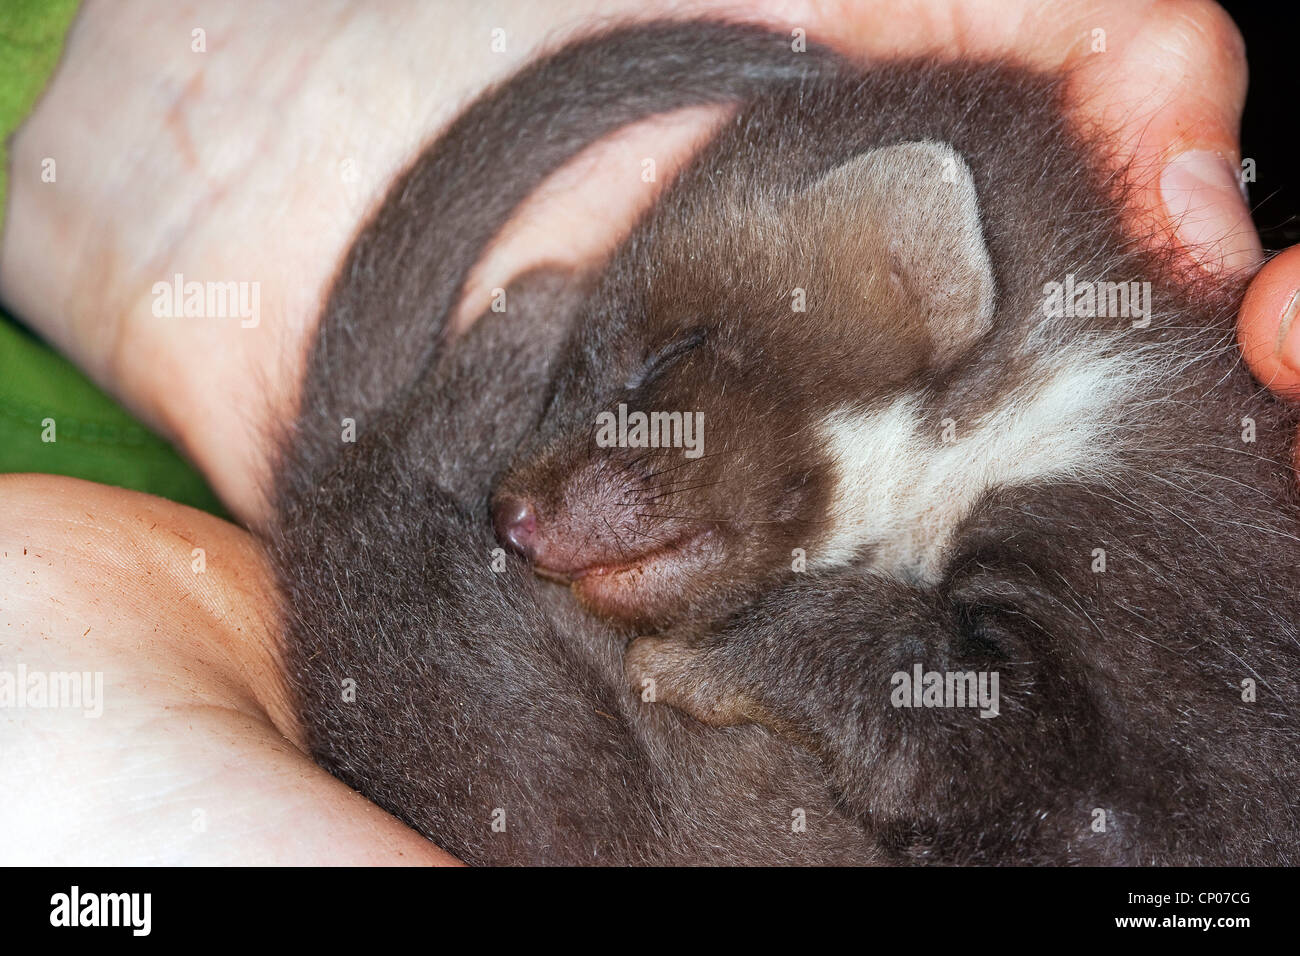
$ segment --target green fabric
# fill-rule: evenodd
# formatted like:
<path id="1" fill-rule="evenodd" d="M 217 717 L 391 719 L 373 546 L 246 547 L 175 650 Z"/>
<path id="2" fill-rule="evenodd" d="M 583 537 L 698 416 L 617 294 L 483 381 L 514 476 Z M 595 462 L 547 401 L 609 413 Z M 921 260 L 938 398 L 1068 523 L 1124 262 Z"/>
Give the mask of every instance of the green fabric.
<path id="1" fill-rule="evenodd" d="M 63 358 L 4 313 L 0 311 L 0 472 L 36 472 L 67 475 L 152 493 L 220 514 L 223 509 L 200 475 L 166 443 L 133 418 Z M 80 0 L 0 0 L 0 224 L 2 228 L 9 159 L 7 149 L 9 137 L 31 110 L 57 64 L 65 36 Z"/>
<path id="2" fill-rule="evenodd" d="M 180 458 L 171 446 L 131 417 L 68 362 L 10 320 L 0 324 L 0 470 L 70 475 L 108 484 L 145 491 L 221 514 L 220 504 L 196 471 Z"/>

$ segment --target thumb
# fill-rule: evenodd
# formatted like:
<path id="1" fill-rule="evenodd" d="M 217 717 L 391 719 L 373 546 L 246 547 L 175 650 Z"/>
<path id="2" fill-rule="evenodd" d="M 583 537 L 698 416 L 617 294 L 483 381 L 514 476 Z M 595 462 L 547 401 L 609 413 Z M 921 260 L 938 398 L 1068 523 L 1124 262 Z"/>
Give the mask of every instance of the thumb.
<path id="1" fill-rule="evenodd" d="M 1213 271 L 1235 272 L 1254 268 L 1262 257 L 1261 246 L 1239 183 L 1237 167 L 1228 158 L 1228 152 L 1203 148 L 1193 148 L 1179 154 L 1166 165 L 1160 177 L 1160 191 L 1169 221 L 1173 224 L 1178 242 L 1189 255 L 1203 267 Z"/>
<path id="2" fill-rule="evenodd" d="M 1253 279 L 1244 298 L 1239 318 L 1238 338 L 1243 355 L 1256 377 L 1266 386 L 1280 394 L 1300 399 L 1300 322 L 1296 319 L 1300 311 L 1300 246 L 1294 246 L 1273 257 Z"/>
<path id="3" fill-rule="evenodd" d="M 1071 81 L 1083 116 L 1094 121 L 1119 148 L 1119 157 L 1130 159 L 1134 201 L 1145 214 L 1152 239 L 1163 246 L 1171 237 L 1182 250 L 1187 265 L 1213 273 L 1234 273 L 1255 269 L 1263 255 L 1240 184 L 1238 130 L 1248 85 L 1244 42 L 1231 17 L 1212 0 L 1183 0 L 1112 10 L 1093 19 L 1106 26 L 1107 53 L 1082 56 Z"/>
<path id="4" fill-rule="evenodd" d="M 1300 398 L 1300 297 L 1300 246 L 1294 246 L 1273 257 L 1252 281 L 1243 302 L 1239 318 L 1238 337 L 1243 357 L 1259 381 L 1279 394 L 1293 398 Z M 1300 473 L 1300 445 L 1298 443 L 1296 465 Z"/>

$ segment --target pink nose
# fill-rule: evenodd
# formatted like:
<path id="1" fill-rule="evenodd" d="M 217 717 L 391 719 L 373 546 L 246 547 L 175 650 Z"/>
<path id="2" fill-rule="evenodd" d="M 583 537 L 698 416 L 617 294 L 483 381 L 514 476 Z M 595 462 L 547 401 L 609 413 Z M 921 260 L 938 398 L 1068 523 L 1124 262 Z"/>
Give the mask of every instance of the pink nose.
<path id="1" fill-rule="evenodd" d="M 536 547 L 535 543 L 537 524 L 535 511 L 529 502 L 511 498 L 505 498 L 497 501 L 493 508 L 493 522 L 496 535 L 500 542 L 529 560 L 534 560 Z"/>

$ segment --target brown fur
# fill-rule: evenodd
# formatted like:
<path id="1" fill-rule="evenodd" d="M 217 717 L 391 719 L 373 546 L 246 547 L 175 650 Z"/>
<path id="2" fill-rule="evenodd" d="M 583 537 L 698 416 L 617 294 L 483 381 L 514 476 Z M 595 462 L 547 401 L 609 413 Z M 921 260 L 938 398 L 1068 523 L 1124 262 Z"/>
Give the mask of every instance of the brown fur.
<path id="1" fill-rule="evenodd" d="M 1294 860 L 1298 840 L 1296 495 L 1287 463 L 1295 417 L 1251 384 L 1229 347 L 1237 289 L 1191 290 L 1122 231 L 1122 209 L 1086 144 L 1065 128 L 1056 81 L 1004 66 L 893 64 L 858 73 L 817 51 L 792 61 L 785 39 L 746 29 L 688 23 L 619 30 L 536 65 L 474 106 L 395 188 L 344 264 L 313 352 L 301 417 L 284 443 L 270 547 L 281 582 L 294 683 L 318 761 L 445 847 L 475 862 L 1250 862 Z M 1029 368 L 1023 319 L 1041 306 L 1041 285 L 1064 274 L 1153 280 L 1163 307 L 1149 340 L 1186 359 L 1178 376 L 1154 376 L 1106 479 L 991 494 L 965 524 L 940 582 L 922 586 L 853 569 L 778 579 L 775 559 L 814 533 L 827 501 L 824 456 L 811 429 L 828 397 L 924 383 L 928 414 L 995 404 Z M 833 167 L 870 148 L 924 139 L 951 143 L 971 165 L 998 292 L 998 315 L 979 349 L 935 365 L 933 337 L 912 319 L 900 326 L 848 324 L 842 222 L 827 233 L 755 209 L 781 210 Z M 733 96 L 747 103 L 592 283 L 539 274 L 512 292 L 509 317 L 485 316 L 466 339 L 449 347 L 438 338 L 461 281 L 486 241 L 534 182 L 596 134 L 654 110 Z M 667 562 L 648 617 L 679 623 L 671 653 L 681 677 L 650 668 L 685 708 L 770 723 L 713 729 L 627 691 L 621 632 L 573 608 L 565 591 L 534 579 L 512 558 L 496 573 L 486 499 L 492 480 L 524 448 L 506 491 L 555 498 L 573 550 L 619 547 L 584 531 L 576 504 L 623 522 L 627 494 L 662 503 L 618 534 L 663 538 L 706 515 L 731 562 L 720 571 Z M 668 409 L 710 408 L 708 455 L 667 480 L 658 461 L 594 455 L 586 440 L 594 413 L 635 380 Z M 1003 675 L 1003 715 L 989 722 L 949 710 L 898 710 L 888 706 L 888 676 L 916 660 L 939 669 L 998 669 Z M 789 322 L 790 242 L 806 242 L 815 306 L 806 325 Z M 621 619 L 645 617 L 641 582 L 610 608 Z M 1097 542 L 1114 554 L 1112 574 L 1090 574 L 1086 556 Z M 1260 441 L 1245 450 L 1236 433 L 1241 416 L 1256 419 Z M 1061 327 L 1058 342 L 1096 336 L 1095 322 Z M 338 418 L 357 417 L 358 443 L 340 444 Z M 1259 682 L 1259 702 L 1241 702 L 1242 678 Z M 704 320 L 710 333 L 694 347 L 677 347 Z M 340 699 L 345 677 L 359 681 L 356 702 Z M 1102 834 L 1091 828 L 1098 807 L 1110 824 Z"/>

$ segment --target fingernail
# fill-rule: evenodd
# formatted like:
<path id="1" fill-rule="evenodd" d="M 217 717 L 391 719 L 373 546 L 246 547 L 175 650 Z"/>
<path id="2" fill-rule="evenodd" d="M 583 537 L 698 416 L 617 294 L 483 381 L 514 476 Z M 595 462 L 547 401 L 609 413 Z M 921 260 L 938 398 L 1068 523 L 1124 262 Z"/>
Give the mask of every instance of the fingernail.
<path id="1" fill-rule="evenodd" d="M 1291 294 L 1281 317 L 1277 339 L 1277 356 L 1283 365 L 1300 375 L 1300 322 L 1295 321 L 1297 314 L 1300 310 L 1300 288 Z"/>
<path id="2" fill-rule="evenodd" d="M 1203 267 L 1213 271 L 1235 271 L 1256 266 L 1263 255 L 1260 243 L 1242 196 L 1236 169 L 1219 154 L 1208 150 L 1191 150 L 1176 157 L 1164 170 L 1161 179 L 1162 198 L 1181 242 Z"/>

